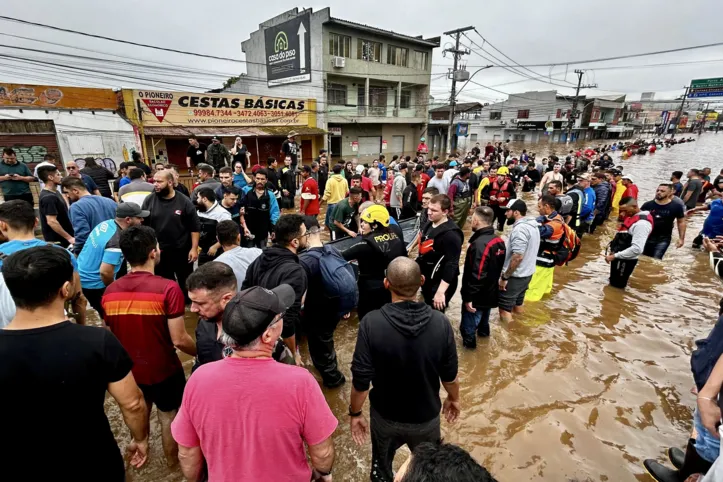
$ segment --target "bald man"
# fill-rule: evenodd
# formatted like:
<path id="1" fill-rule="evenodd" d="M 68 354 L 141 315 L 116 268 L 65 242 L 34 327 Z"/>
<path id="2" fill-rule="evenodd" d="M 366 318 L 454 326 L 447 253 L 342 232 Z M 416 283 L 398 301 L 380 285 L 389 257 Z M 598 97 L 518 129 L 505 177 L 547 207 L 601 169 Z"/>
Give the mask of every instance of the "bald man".
<path id="1" fill-rule="evenodd" d="M 144 224 L 154 228 L 162 254 L 155 273 L 160 276 L 178 282 L 182 289 L 187 303 L 190 302 L 186 287 L 186 280 L 193 270 L 193 266 L 198 257 L 198 246 L 200 235 L 200 222 L 195 207 L 189 198 L 183 195 L 178 195 L 174 188 L 174 178 L 171 170 L 164 170 L 156 173 L 153 178 L 154 192 L 147 196 L 143 202 L 142 209 L 150 211 L 150 215 L 145 220 Z"/>
<path id="2" fill-rule="evenodd" d="M 81 173 L 79 167 L 75 161 L 68 161 L 66 164 L 66 168 L 68 176 L 77 178 L 81 179 L 87 188 L 88 192 L 94 195 L 100 195 L 99 189 L 92 178 L 86 174 Z"/>
<path id="3" fill-rule="evenodd" d="M 353 382 L 349 412 L 352 437 L 358 445 L 365 443 L 370 426 L 362 414 L 362 409 L 372 383 L 375 393 L 371 402 L 372 480 L 393 480 L 392 464 L 396 450 L 406 443 L 411 450 L 422 442 L 438 442 L 440 438 L 440 410 L 451 423 L 460 413 L 457 351 L 451 326 L 444 314 L 416 301 L 418 291 L 424 280 L 418 264 L 407 257 L 398 257 L 388 265 L 384 287 L 391 292 L 392 302 L 385 305 L 379 310 L 371 311 L 361 320 L 351 369 Z M 439 397 L 440 381 L 448 395 L 443 405 Z"/>

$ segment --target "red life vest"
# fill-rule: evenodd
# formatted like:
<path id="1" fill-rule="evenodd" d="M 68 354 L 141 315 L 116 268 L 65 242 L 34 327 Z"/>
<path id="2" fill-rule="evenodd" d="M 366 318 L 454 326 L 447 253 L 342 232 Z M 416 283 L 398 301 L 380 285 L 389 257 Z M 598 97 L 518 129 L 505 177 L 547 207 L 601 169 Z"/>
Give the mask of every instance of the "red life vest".
<path id="1" fill-rule="evenodd" d="M 508 191 L 509 186 L 512 181 L 505 177 L 505 182 L 501 187 L 499 184 L 499 176 L 497 176 L 495 180 L 492 182 L 489 194 L 490 200 L 489 204 L 492 205 L 502 206 L 506 206 L 510 198 L 510 194 Z M 494 196 L 497 199 L 495 200 L 490 199 Z"/>
<path id="2" fill-rule="evenodd" d="M 644 215 L 638 214 L 626 218 L 618 229 L 618 233 L 627 233 L 632 226 L 632 225 L 641 220 L 649 221 L 653 226 L 653 217 L 649 214 L 642 214 Z"/>
<path id="3" fill-rule="evenodd" d="M 632 245 L 632 236 L 629 232 L 629 230 L 637 221 L 647 221 L 654 225 L 653 218 L 650 214 L 641 214 L 639 213 L 633 216 L 626 217 L 619 228 L 615 236 L 609 245 L 609 248 L 612 253 L 616 253 L 624 250 L 628 248 Z"/>

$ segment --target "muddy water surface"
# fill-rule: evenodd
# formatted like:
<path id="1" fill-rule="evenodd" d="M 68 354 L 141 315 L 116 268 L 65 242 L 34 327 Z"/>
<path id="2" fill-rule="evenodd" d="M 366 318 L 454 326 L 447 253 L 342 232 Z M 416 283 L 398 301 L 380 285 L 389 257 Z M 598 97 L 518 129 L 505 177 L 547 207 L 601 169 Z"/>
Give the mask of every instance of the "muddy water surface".
<path id="1" fill-rule="evenodd" d="M 684 249 L 671 248 L 663 262 L 642 257 L 625 292 L 607 287 L 608 267 L 602 256 L 615 228 L 609 221 L 592 236 L 585 236 L 580 256 L 568 267 L 556 269 L 553 293 L 540 302 L 526 305 L 526 313 L 510 324 L 500 323 L 496 312 L 492 316 L 492 337 L 479 343 L 476 351 L 464 350 L 457 334 L 463 414 L 455 424 L 441 423 L 444 439 L 466 448 L 501 481 L 562 481 L 569 480 L 622 481 L 649 480 L 642 467 L 642 460 L 651 456 L 663 460 L 667 446 L 684 446 L 690 427 L 695 398 L 688 392 L 693 385 L 688 361 L 694 340 L 707 335 L 717 317 L 721 286 L 709 270 L 707 256 L 689 248 L 704 219 L 701 215 L 691 219 Z M 668 180 L 670 171 L 709 166 L 715 175 L 723 166 L 717 159 L 723 147 L 723 135 L 705 134 L 696 141 L 621 162 L 639 186 L 641 202 L 652 199 L 657 183 Z M 334 436 L 337 455 L 333 479 L 341 481 L 368 481 L 371 446 L 356 447 L 349 433 L 347 410 L 351 386 L 349 382 L 339 389 L 323 391 L 340 424 Z M 162 453 L 156 414 L 152 416 L 152 459 L 142 471 L 128 470 L 129 481 L 181 481 L 180 471 L 166 469 Z M 348 379 L 358 323 L 354 317 L 341 323 L 335 336 L 340 364 Z M 107 401 L 107 411 L 121 448 L 126 445 L 127 431 L 114 401 Z M 448 312 L 451 323 L 458 328 L 460 303 L 457 297 Z M 189 313 L 186 320 L 189 333 L 195 330 L 196 318 Z M 405 448 L 398 452 L 394 467 L 399 466 L 409 452 Z M 547 145 L 535 146 L 538 153 L 548 152 Z M 186 357 L 184 364 L 189 372 L 191 363 Z M 555 146 L 561 154 L 565 146 Z"/>

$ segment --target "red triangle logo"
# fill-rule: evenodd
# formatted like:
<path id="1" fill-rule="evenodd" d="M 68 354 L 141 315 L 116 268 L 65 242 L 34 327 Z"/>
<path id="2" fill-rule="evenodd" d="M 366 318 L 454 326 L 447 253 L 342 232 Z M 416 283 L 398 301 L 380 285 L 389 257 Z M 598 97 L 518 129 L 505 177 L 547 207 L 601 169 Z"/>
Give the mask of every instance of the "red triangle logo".
<path id="1" fill-rule="evenodd" d="M 142 99 L 152 114 L 156 117 L 159 122 L 163 122 L 164 119 L 171 105 L 172 100 L 166 99 Z"/>

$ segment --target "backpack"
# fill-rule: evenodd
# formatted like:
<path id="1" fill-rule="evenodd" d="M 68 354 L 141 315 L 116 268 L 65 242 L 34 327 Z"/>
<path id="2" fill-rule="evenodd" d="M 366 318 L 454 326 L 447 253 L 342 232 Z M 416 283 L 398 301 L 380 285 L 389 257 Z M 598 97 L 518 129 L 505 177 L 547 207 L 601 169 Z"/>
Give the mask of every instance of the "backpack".
<path id="1" fill-rule="evenodd" d="M 574 260 L 578 256 L 581 246 L 581 241 L 574 230 L 570 226 L 563 222 L 564 236 L 564 240 L 561 247 L 555 255 L 555 266 L 563 266 Z"/>
<path id="2" fill-rule="evenodd" d="M 309 255 L 316 257 L 319 261 L 323 287 L 326 295 L 329 297 L 338 299 L 339 305 L 338 309 L 340 314 L 346 314 L 353 310 L 358 304 L 358 290 L 356 277 L 353 268 L 349 262 L 344 259 L 339 251 L 334 247 L 330 245 L 324 245 L 323 252 L 313 251 L 309 251 Z"/>

